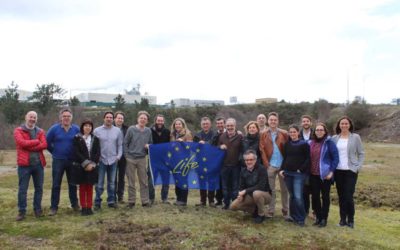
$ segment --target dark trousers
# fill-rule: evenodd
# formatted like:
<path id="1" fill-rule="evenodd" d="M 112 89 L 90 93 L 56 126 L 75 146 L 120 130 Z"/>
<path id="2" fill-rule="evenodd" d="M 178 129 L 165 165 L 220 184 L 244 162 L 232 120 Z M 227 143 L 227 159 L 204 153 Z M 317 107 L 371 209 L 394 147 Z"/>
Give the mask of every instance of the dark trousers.
<path id="1" fill-rule="evenodd" d="M 335 170 L 335 179 L 337 191 L 339 199 L 340 217 L 341 221 L 345 221 L 349 223 L 354 223 L 354 219 L 355 209 L 353 197 L 357 180 L 358 175 L 350 170 Z"/>
<path id="2" fill-rule="evenodd" d="M 223 198 L 225 206 L 229 206 L 231 202 L 232 201 L 236 199 L 238 195 L 239 190 L 240 170 L 241 172 L 240 166 L 224 166 L 221 168 L 222 190 L 223 194 Z"/>
<path id="3" fill-rule="evenodd" d="M 323 219 L 327 220 L 329 212 L 330 202 L 330 191 L 332 183 L 332 181 L 330 180 L 321 180 L 320 176 L 318 175 L 311 175 L 310 178 L 310 183 L 312 195 L 312 205 L 316 214 L 316 216 L 317 220 L 321 220 Z"/>
<path id="4" fill-rule="evenodd" d="M 65 171 L 67 178 L 68 186 L 70 203 L 72 208 L 78 206 L 77 186 L 70 183 L 71 177 L 72 160 L 54 159 L 53 157 L 52 168 L 52 174 L 53 182 L 52 180 L 51 201 L 51 209 L 57 210 L 58 208 L 60 198 L 61 186 L 64 173 Z"/>
<path id="5" fill-rule="evenodd" d="M 30 177 L 32 176 L 34 187 L 33 207 L 34 211 L 41 211 L 42 209 L 41 205 L 43 192 L 43 188 L 44 172 L 43 167 L 40 163 L 36 165 L 26 166 L 18 166 L 18 176 L 19 180 L 18 193 L 18 208 L 20 213 L 25 214 L 27 205 L 27 192 L 29 185 Z"/>
<path id="6" fill-rule="evenodd" d="M 178 201 L 182 202 L 187 203 L 188 193 L 188 189 L 182 189 L 177 186 L 175 186 L 175 192 L 177 200 Z"/>
<path id="7" fill-rule="evenodd" d="M 167 201 L 168 199 L 169 188 L 170 174 L 169 172 L 159 172 L 158 171 L 157 176 L 152 176 L 152 172 L 151 170 L 150 163 L 148 169 L 147 175 L 148 174 L 149 195 L 149 199 L 154 201 L 155 199 L 155 188 L 153 180 L 153 177 L 155 181 L 158 177 L 159 174 L 161 177 L 162 184 L 161 193 L 161 200 L 163 201 Z"/>
<path id="8" fill-rule="evenodd" d="M 212 190 L 200 190 L 200 200 L 201 204 L 204 204 L 205 205 L 207 201 L 207 197 L 208 199 L 209 204 L 213 204 L 214 202 L 215 192 L 214 190 L 210 191 Z"/>
<path id="9" fill-rule="evenodd" d="M 222 204 L 223 197 L 222 186 L 222 178 L 220 178 L 220 182 L 219 189 L 215 191 L 215 197 L 216 201 L 218 204 Z"/>
<path id="10" fill-rule="evenodd" d="M 125 188 L 125 182 L 126 164 L 126 160 L 124 156 L 122 156 L 117 165 L 117 171 L 115 183 L 116 189 L 116 197 L 118 201 L 122 201 L 123 199 L 124 192 Z"/>
<path id="11" fill-rule="evenodd" d="M 305 183 L 303 189 L 303 201 L 305 209 L 306 215 L 309 214 L 310 204 L 310 195 L 312 194 L 311 192 L 310 177 L 308 174 L 305 178 Z M 314 208 L 311 209 L 314 210 Z"/>

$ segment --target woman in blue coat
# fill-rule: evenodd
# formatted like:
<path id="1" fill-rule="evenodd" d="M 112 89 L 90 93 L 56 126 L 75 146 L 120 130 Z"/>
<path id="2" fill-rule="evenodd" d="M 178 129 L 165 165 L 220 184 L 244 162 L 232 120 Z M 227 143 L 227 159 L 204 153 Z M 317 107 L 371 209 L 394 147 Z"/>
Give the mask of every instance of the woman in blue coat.
<path id="1" fill-rule="evenodd" d="M 333 182 L 333 176 L 339 162 L 339 157 L 336 145 L 331 139 L 328 134 L 328 130 L 325 124 L 321 123 L 318 123 L 315 128 L 313 138 L 310 143 L 310 157 L 311 161 L 310 176 L 310 182 L 312 198 L 312 205 L 316 214 L 316 220 L 313 225 L 321 227 L 325 227 L 327 224 L 327 220 L 329 212 L 330 202 L 330 189 Z"/>

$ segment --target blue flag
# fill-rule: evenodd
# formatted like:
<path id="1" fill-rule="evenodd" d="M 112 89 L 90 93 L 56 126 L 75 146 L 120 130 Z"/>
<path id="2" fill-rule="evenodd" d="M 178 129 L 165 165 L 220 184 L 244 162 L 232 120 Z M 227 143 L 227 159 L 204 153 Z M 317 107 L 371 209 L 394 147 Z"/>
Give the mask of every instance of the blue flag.
<path id="1" fill-rule="evenodd" d="M 203 144 L 192 142 L 169 142 L 171 143 L 152 144 L 149 148 L 149 156 L 152 176 L 154 185 L 167 184 L 174 184 L 183 189 L 192 189 L 215 190 L 219 189 L 220 169 L 226 152 L 209 144 Z"/>

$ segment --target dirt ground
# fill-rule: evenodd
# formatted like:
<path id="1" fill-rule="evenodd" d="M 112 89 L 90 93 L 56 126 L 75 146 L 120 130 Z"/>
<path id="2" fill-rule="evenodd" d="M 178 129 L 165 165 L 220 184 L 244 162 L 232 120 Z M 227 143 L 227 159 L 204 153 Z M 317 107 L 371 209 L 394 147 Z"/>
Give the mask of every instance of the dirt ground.
<path id="1" fill-rule="evenodd" d="M 97 244 L 97 249 L 105 250 L 108 249 L 121 249 L 119 248 L 128 249 L 179 249 L 180 243 L 191 235 L 187 232 L 179 232 L 168 226 L 150 225 L 143 225 L 121 220 L 123 221 L 99 222 L 99 223 L 104 225 Z"/>

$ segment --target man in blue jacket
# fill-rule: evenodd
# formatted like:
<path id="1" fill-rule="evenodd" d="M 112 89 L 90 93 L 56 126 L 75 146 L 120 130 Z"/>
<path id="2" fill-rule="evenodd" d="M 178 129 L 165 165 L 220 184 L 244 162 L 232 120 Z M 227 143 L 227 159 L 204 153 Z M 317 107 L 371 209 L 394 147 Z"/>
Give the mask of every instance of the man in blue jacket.
<path id="1" fill-rule="evenodd" d="M 76 124 L 72 124 L 73 115 L 71 110 L 67 109 L 62 109 L 60 112 L 60 123 L 54 124 L 47 132 L 46 138 L 48 145 L 48 150 L 52 155 L 52 177 L 53 179 L 52 183 L 50 215 L 51 217 L 57 214 L 60 197 L 60 193 L 63 175 L 66 173 L 68 183 L 69 195 L 71 206 L 75 211 L 79 211 L 79 208 L 77 196 L 77 188 L 74 183 L 70 183 L 72 163 L 74 159 L 73 142 L 74 137 L 80 130 Z"/>

